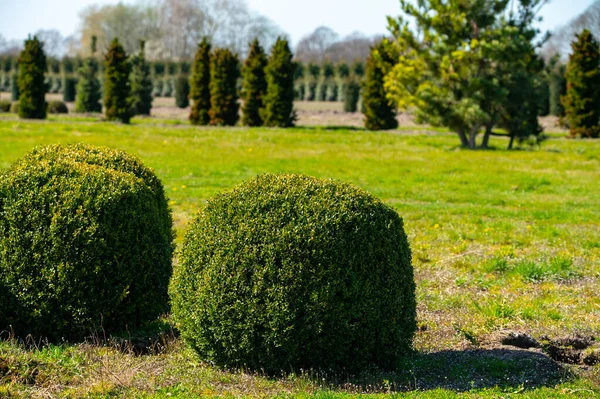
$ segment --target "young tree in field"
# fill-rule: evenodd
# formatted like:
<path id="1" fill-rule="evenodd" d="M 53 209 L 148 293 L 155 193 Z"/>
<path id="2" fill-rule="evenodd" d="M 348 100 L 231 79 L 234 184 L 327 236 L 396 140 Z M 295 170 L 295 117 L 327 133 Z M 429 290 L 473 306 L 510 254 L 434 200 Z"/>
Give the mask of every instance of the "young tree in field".
<path id="1" fill-rule="evenodd" d="M 260 45 L 256 38 L 250 45 L 250 51 L 242 69 L 242 96 L 243 100 L 242 115 L 242 124 L 249 126 L 260 126 L 264 123 L 259 112 L 263 107 L 263 97 L 266 95 L 267 85 L 265 74 L 265 69 L 268 61 L 264 50 Z"/>
<path id="2" fill-rule="evenodd" d="M 294 93 L 294 64 L 292 60 L 293 55 L 286 40 L 280 37 L 272 48 L 271 54 L 266 68 L 267 90 L 264 100 L 264 107 L 261 113 L 265 126 L 290 127 L 294 125 L 296 118 L 296 114 L 293 107 Z"/>
<path id="3" fill-rule="evenodd" d="M 309 101 L 315 101 L 317 98 L 317 93 L 318 79 L 320 75 L 320 66 L 313 63 L 309 63 L 307 67 L 307 71 L 306 76 L 307 80 L 305 100 Z"/>
<path id="4" fill-rule="evenodd" d="M 186 108 L 189 104 L 189 94 L 190 90 L 188 77 L 185 75 L 179 75 L 175 81 L 175 92 L 176 106 L 179 108 Z"/>
<path id="5" fill-rule="evenodd" d="M 207 38 L 204 38 L 198 46 L 192 67 L 192 73 L 190 79 L 190 99 L 192 102 L 191 110 L 189 119 L 193 125 L 206 125 L 211 121 L 208 113 L 210 108 L 210 68 L 211 46 Z"/>
<path id="6" fill-rule="evenodd" d="M 239 75 L 239 62 L 237 56 L 227 49 L 217 49 L 211 54 L 210 65 L 210 103 L 209 116 L 211 125 L 225 125 L 232 126 L 237 123 L 239 107 L 237 89 L 237 79 Z"/>
<path id="7" fill-rule="evenodd" d="M 560 56 L 557 54 L 550 59 L 547 70 L 547 75 L 549 90 L 549 114 L 551 115 L 560 117 L 564 116 L 564 109 L 561 102 L 561 97 L 566 94 L 566 81 L 565 77 L 566 69 L 566 65 L 560 62 Z"/>
<path id="8" fill-rule="evenodd" d="M 355 78 L 347 78 L 343 86 L 344 89 L 343 94 L 343 102 L 344 104 L 343 108 L 345 112 L 353 113 L 357 111 L 357 106 L 360 94 L 360 85 Z"/>
<path id="9" fill-rule="evenodd" d="M 374 47 L 371 54 L 367 60 L 365 74 L 365 78 L 363 84 L 363 100 L 365 120 L 365 127 L 370 130 L 386 130 L 398 128 L 398 123 L 396 117 L 396 106 L 386 97 L 386 93 L 384 89 L 384 79 L 386 71 L 395 60 L 389 50 L 390 46 L 384 41 Z"/>
<path id="10" fill-rule="evenodd" d="M 105 56 L 105 71 L 104 94 L 105 115 L 107 120 L 116 120 L 126 124 L 129 123 L 131 115 L 128 101 L 130 93 L 129 77 L 130 67 L 127 54 L 116 37 L 111 43 Z"/>
<path id="11" fill-rule="evenodd" d="M 43 48 L 43 44 L 34 35 L 33 39 L 29 38 L 25 42 L 24 50 L 20 53 L 18 62 L 19 66 L 18 77 L 19 99 L 19 117 L 29 119 L 46 119 L 47 105 L 45 101 L 46 88 L 44 75 L 47 68 L 46 57 Z"/>
<path id="12" fill-rule="evenodd" d="M 476 138 L 481 129 L 486 128 L 482 145 L 486 147 L 494 125 L 507 123 L 510 115 L 510 89 L 519 80 L 539 72 L 533 67 L 535 55 L 532 43 L 538 31 L 533 26 L 536 19 L 536 13 L 547 0 L 516 0 L 512 2 L 501 0 L 470 1 L 466 2 L 423 0 L 414 5 L 409 0 L 400 0 L 401 7 L 406 16 L 390 21 L 390 29 L 396 38 L 395 49 L 399 55 L 395 64 L 386 75 L 386 88 L 388 95 L 400 108 L 415 107 L 419 121 L 446 127 L 457 133 L 464 147 L 473 148 L 477 146 Z M 411 30 L 411 18 L 416 24 L 416 31 Z M 537 129 L 531 129 L 530 134 L 534 135 L 538 133 Z M 531 101 L 520 105 L 530 107 Z"/>
<path id="13" fill-rule="evenodd" d="M 144 52 L 145 42 L 141 39 L 139 53 L 134 56 L 131 61 L 131 70 L 129 78 L 130 86 L 130 93 L 129 102 L 131 111 L 131 115 L 150 115 L 153 99 L 152 92 L 153 88 L 149 63 L 145 60 L 145 56 Z"/>
<path id="14" fill-rule="evenodd" d="M 566 72 L 567 89 L 566 94 L 561 99 L 569 125 L 571 137 L 590 137 L 597 138 L 600 134 L 600 50 L 599 45 L 589 30 L 585 29 L 579 34 L 571 45 L 572 50 Z"/>
<path id="15" fill-rule="evenodd" d="M 101 84 L 97 76 L 99 69 L 98 63 L 95 58 L 96 46 L 96 41 L 95 37 L 92 37 L 91 46 L 91 56 L 86 59 L 78 70 L 79 78 L 76 88 L 75 108 L 76 112 L 102 112 L 101 97 Z"/>

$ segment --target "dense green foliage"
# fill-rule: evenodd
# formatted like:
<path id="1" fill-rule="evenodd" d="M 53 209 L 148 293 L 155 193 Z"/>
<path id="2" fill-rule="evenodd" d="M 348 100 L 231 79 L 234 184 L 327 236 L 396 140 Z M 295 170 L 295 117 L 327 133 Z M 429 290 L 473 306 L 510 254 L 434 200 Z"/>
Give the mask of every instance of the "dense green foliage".
<path id="1" fill-rule="evenodd" d="M 294 68 L 293 55 L 289 47 L 287 40 L 279 37 L 271 50 L 271 55 L 265 70 L 267 82 L 267 91 L 263 101 L 264 105 L 261 115 L 265 126 L 289 127 L 294 125 L 296 118 L 296 114 L 293 107 L 294 93 Z"/>
<path id="2" fill-rule="evenodd" d="M 175 80 L 175 103 L 178 108 L 185 108 L 189 106 L 189 95 L 190 91 L 189 80 L 186 75 L 179 75 Z"/>
<path id="3" fill-rule="evenodd" d="M 343 92 L 344 112 L 356 112 L 360 93 L 360 84 L 354 79 L 349 79 L 344 83 L 343 88 Z"/>
<path id="4" fill-rule="evenodd" d="M 94 54 L 96 51 L 96 40 L 93 36 L 91 46 L 91 54 L 82 64 L 78 70 L 79 77 L 76 88 L 76 101 L 75 108 L 76 112 L 102 112 L 102 107 L 101 100 L 102 96 L 101 89 L 101 83 L 98 78 L 99 66 Z M 67 64 L 65 63 L 65 70 L 68 70 Z"/>
<path id="5" fill-rule="evenodd" d="M 205 38 L 199 43 L 192 67 L 192 73 L 190 79 L 190 99 L 192 103 L 191 110 L 189 119 L 193 125 L 207 125 L 210 120 L 209 114 L 210 104 L 210 70 L 211 46 L 207 38 Z"/>
<path id="6" fill-rule="evenodd" d="M 585 29 L 579 34 L 571 45 L 572 51 L 565 74 L 567 85 L 566 93 L 561 99 L 566 115 L 572 137 L 591 137 L 596 138 L 600 136 L 600 46 L 589 30 Z"/>
<path id="7" fill-rule="evenodd" d="M 145 60 L 144 43 L 143 39 L 140 43 L 140 51 L 136 55 L 132 57 L 131 62 L 129 81 L 130 86 L 129 103 L 131 115 L 150 115 L 153 99 L 152 92 L 153 88 L 150 73 L 150 64 Z"/>
<path id="8" fill-rule="evenodd" d="M 239 61 L 236 55 L 227 49 L 217 49 L 211 54 L 210 65 L 210 103 L 209 116 L 211 125 L 227 125 L 231 126 L 237 123 L 239 116 L 239 108 L 237 88 L 237 80 L 239 76 Z"/>
<path id="9" fill-rule="evenodd" d="M 44 147 L 34 150 L 3 173 L 0 182 L 0 284 L 4 290 L 0 303 L 5 318 L 0 319 L 0 331 L 11 327 L 18 336 L 24 337 L 28 334 L 53 340 L 79 339 L 102 330 L 108 333 L 133 328 L 153 319 L 167 310 L 167 289 L 171 272 L 172 240 L 173 236 L 171 216 L 161 183 L 156 176 L 137 159 L 121 151 L 82 145 Z"/>
<path id="10" fill-rule="evenodd" d="M 535 26 L 537 13 L 546 0 L 517 0 L 513 2 L 502 0 L 468 1 L 469 2 L 422 0 L 415 4 L 408 0 L 400 0 L 403 15 L 396 20 L 389 18 L 390 29 L 395 36 L 394 49 L 397 53 L 396 61 L 386 75 L 386 88 L 389 97 L 402 109 L 415 108 L 418 121 L 446 127 L 457 133 L 462 146 L 472 149 L 477 147 L 477 135 L 485 128 L 482 147 L 486 147 L 493 128 L 499 124 L 515 126 L 530 117 L 522 115 L 515 115 L 515 120 L 510 122 L 513 97 L 509 95 L 517 81 L 526 81 L 531 89 L 536 85 L 532 83 L 539 71 L 534 67 L 536 55 L 533 42 L 538 32 Z M 538 134 L 536 129 L 527 129 L 530 135 Z M 520 129 L 520 135 L 527 133 L 524 129 Z"/>
<path id="11" fill-rule="evenodd" d="M 18 78 L 19 96 L 19 115 L 21 118 L 34 119 L 46 119 L 47 105 L 45 99 L 47 88 L 44 82 L 44 75 L 47 68 L 46 57 L 43 48 L 43 43 L 35 37 L 26 40 L 24 50 L 20 53 L 18 62 L 19 64 Z"/>
<path id="12" fill-rule="evenodd" d="M 385 64 L 393 64 L 394 60 L 389 52 L 385 42 L 382 42 L 373 48 L 371 53 L 366 63 L 365 78 L 363 82 L 363 101 L 365 120 L 365 127 L 370 130 L 384 130 L 395 129 L 398 125 L 396 118 L 396 106 L 390 102 L 386 96 L 384 88 Z"/>
<path id="13" fill-rule="evenodd" d="M 18 73 L 12 73 L 10 77 L 10 82 L 11 100 L 14 101 L 18 101 L 20 90 L 19 92 L 18 77 Z"/>
<path id="14" fill-rule="evenodd" d="M 78 82 L 74 76 L 70 75 L 65 75 L 63 78 L 63 85 L 62 83 L 63 91 L 63 101 L 67 102 L 71 102 L 75 101 L 76 97 L 76 86 Z"/>
<path id="15" fill-rule="evenodd" d="M 264 50 L 256 38 L 250 45 L 250 50 L 242 69 L 242 97 L 243 101 L 242 114 L 242 124 L 249 126 L 260 126 L 264 123 L 259 112 L 263 107 L 263 98 L 266 94 L 267 84 L 265 73 L 265 69 L 268 61 Z"/>
<path id="16" fill-rule="evenodd" d="M 4 100 L 0 100 L 0 112 L 6 113 L 10 111 L 11 103 L 10 101 Z"/>
<path id="17" fill-rule="evenodd" d="M 262 175 L 212 199 L 191 225 L 184 242 L 179 266 L 175 271 L 170 289 L 174 316 L 183 337 L 204 359 L 224 367 L 245 367 L 273 372 L 309 369 L 359 371 L 370 365 L 393 369 L 411 346 L 416 314 L 411 253 L 401 219 L 396 212 L 369 194 L 349 184 L 298 175 Z"/>
<path id="18" fill-rule="evenodd" d="M 130 86 L 129 80 L 130 66 L 127 55 L 123 47 L 116 37 L 111 43 L 105 55 L 104 103 L 105 109 L 105 115 L 107 120 L 116 120 L 125 123 L 129 123 L 131 115 L 131 111 L 129 106 Z"/>
<path id="19" fill-rule="evenodd" d="M 65 103 L 61 101 L 54 100 L 49 102 L 47 108 L 47 112 L 51 114 L 64 114 L 68 113 L 68 109 L 66 104 Z"/>

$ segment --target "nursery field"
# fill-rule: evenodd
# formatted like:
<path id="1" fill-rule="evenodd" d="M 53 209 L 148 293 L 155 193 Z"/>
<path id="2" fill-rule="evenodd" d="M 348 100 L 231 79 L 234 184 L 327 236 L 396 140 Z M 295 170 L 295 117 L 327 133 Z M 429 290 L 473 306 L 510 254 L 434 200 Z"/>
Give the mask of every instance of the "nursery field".
<path id="1" fill-rule="evenodd" d="M 289 129 L 192 127 L 178 119 L 134 118 L 130 126 L 101 122 L 94 116 L 52 116 L 41 122 L 17 120 L 15 115 L 0 114 L 0 169 L 6 168 L 37 145 L 78 142 L 124 149 L 154 169 L 167 190 L 174 217 L 179 245 L 190 222 L 209 197 L 259 174 L 270 172 L 300 173 L 350 182 L 379 197 L 403 216 L 412 251 L 417 289 L 418 329 L 414 343 L 415 352 L 393 373 L 372 372 L 361 376 L 330 375 L 301 370 L 282 377 L 269 377 L 241 370 L 221 371 L 199 361 L 178 338 L 168 316 L 144 330 L 130 333 L 128 344 L 102 343 L 99 336 L 84 344 L 46 345 L 40 342 L 19 343 L 6 334 L 0 344 L 0 397 L 139 398 L 251 397 L 348 398 L 366 394 L 399 398 L 591 398 L 600 396 L 600 276 L 600 143 L 592 140 L 571 140 L 556 132 L 539 147 L 506 152 L 506 139 L 494 137 L 491 144 L 496 150 L 474 151 L 460 149 L 458 137 L 442 130 L 411 125 L 387 132 L 372 132 L 356 128 L 307 126 Z"/>

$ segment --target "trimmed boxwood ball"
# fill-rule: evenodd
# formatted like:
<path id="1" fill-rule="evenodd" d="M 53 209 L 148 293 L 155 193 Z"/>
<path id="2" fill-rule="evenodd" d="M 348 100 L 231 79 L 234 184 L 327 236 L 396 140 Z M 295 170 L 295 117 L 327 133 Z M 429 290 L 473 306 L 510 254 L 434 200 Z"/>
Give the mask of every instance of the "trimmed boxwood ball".
<path id="1" fill-rule="evenodd" d="M 77 340 L 98 332 L 109 333 L 131 329 L 156 318 L 168 310 L 168 285 L 172 270 L 173 234 L 171 214 L 162 184 L 151 169 L 144 166 L 138 159 L 119 150 L 82 145 L 57 145 L 36 149 L 0 174 L 0 316 L 0 331 L 10 328 L 19 336 L 31 335 L 52 340 Z"/>
<path id="2" fill-rule="evenodd" d="M 51 114 L 64 114 L 68 113 L 68 109 L 66 104 L 64 102 L 55 100 L 53 101 L 48 102 L 47 112 Z"/>
<path id="3" fill-rule="evenodd" d="M 409 351 L 415 328 L 415 289 L 410 250 L 402 220 L 394 210 L 366 192 L 349 184 L 299 175 L 267 175 L 257 177 L 213 198 L 194 220 L 184 239 L 179 266 L 175 268 L 170 290 L 173 316 L 184 340 L 205 360 L 222 367 L 246 367 L 271 373 L 302 369 L 333 370 L 354 373 L 373 366 L 385 369 L 396 368 L 399 359 Z"/>

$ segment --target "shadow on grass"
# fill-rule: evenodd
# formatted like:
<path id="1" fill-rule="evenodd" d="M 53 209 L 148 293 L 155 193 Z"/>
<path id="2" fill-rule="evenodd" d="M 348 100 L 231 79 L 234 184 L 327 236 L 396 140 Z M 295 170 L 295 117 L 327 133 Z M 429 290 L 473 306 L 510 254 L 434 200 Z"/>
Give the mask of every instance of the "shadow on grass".
<path id="1" fill-rule="evenodd" d="M 459 351 L 451 350 L 429 353 L 415 353 L 405 360 L 397 372 L 391 373 L 382 372 L 369 374 L 358 378 L 351 378 L 344 382 L 338 381 L 332 384 L 332 388 L 341 388 L 347 390 L 361 392 L 384 392 L 445 389 L 460 392 L 483 388 L 527 389 L 553 386 L 572 377 L 569 371 L 542 353 L 524 350 L 488 349 Z"/>

